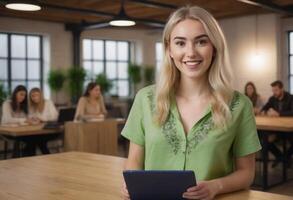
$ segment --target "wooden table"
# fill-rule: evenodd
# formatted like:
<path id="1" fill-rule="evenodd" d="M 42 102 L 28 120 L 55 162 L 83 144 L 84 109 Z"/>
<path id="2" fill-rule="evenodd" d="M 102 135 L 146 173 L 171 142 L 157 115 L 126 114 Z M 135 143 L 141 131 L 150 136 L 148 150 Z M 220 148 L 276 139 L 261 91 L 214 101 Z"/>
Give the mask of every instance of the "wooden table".
<path id="1" fill-rule="evenodd" d="M 265 190 L 272 186 L 279 184 L 281 184 L 287 181 L 287 168 L 286 145 L 288 137 L 292 137 L 293 135 L 293 117 L 275 117 L 257 116 L 256 119 L 257 130 L 262 141 L 262 163 L 263 161 L 262 170 L 262 189 Z M 269 145 L 268 139 L 269 135 L 273 135 L 271 134 L 277 134 L 282 138 L 283 142 L 283 149 L 285 153 L 284 154 L 283 158 L 282 181 L 278 183 L 273 185 L 269 185 L 268 182 L 268 160 L 269 162 L 268 155 L 269 154 L 268 147 L 268 143 Z"/>
<path id="2" fill-rule="evenodd" d="M 79 151 L 86 152 L 103 154 L 110 155 L 117 155 L 118 151 L 118 134 L 117 125 L 125 122 L 122 120 L 110 119 L 106 119 L 106 120 L 94 122 L 69 122 L 65 124 L 65 151 Z"/>
<path id="3" fill-rule="evenodd" d="M 51 200 L 79 200 L 83 199 L 90 200 L 121 200 L 120 191 L 122 183 L 122 170 L 126 159 L 122 158 L 81 152 L 68 152 L 56 154 L 15 159 L 0 161 L 0 199 L 19 200 L 38 200 L 42 199 Z M 220 196 L 215 200 L 292 200 L 292 197 L 261 192 L 253 191 L 243 191 Z"/>
<path id="4" fill-rule="evenodd" d="M 260 130 L 274 131 L 291 132 L 293 135 L 293 117 L 273 117 L 257 116 L 256 119 L 257 129 Z"/>
<path id="5" fill-rule="evenodd" d="M 14 157 L 18 157 L 21 155 L 20 148 L 20 142 L 21 142 L 26 139 L 24 138 L 30 137 L 35 139 L 44 137 L 58 135 L 63 132 L 63 127 L 62 127 L 55 129 L 43 129 L 44 125 L 45 124 L 40 124 L 36 125 L 32 125 L 12 126 L 5 125 L 0 126 L 0 135 L 6 139 L 13 140 L 14 142 L 14 150 L 13 148 L 14 154 L 13 152 Z M 7 145 L 4 150 L 7 151 Z M 5 153 L 5 157 L 6 159 L 6 155 Z"/>

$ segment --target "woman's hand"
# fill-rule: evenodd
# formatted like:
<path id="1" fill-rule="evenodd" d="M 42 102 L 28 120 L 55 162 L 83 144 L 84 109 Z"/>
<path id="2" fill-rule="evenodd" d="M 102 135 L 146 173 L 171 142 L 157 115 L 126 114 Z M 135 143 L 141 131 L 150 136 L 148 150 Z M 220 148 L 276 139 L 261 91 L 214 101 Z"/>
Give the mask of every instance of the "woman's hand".
<path id="1" fill-rule="evenodd" d="M 122 194 L 122 198 L 125 200 L 130 200 L 130 197 L 128 192 L 127 187 L 124 181 L 123 180 L 122 191 L 121 189 Z"/>
<path id="2" fill-rule="evenodd" d="M 219 192 L 221 188 L 221 184 L 219 182 L 215 181 L 203 181 L 196 184 L 198 185 L 187 189 L 187 191 L 183 193 L 183 198 L 189 199 L 204 200 L 213 200 L 214 198 Z"/>

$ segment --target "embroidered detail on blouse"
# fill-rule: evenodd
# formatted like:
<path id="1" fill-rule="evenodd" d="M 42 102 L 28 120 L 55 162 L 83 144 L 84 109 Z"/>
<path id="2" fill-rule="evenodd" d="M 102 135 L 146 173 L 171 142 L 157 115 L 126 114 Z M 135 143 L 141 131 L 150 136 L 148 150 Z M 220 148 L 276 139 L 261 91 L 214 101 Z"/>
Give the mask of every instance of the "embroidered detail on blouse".
<path id="1" fill-rule="evenodd" d="M 239 106 L 240 100 L 240 96 L 239 92 L 235 91 L 234 94 L 234 96 L 231 103 L 230 108 L 230 109 L 232 113 L 235 109 L 238 104 Z"/>
<path id="2" fill-rule="evenodd" d="M 213 125 L 212 117 L 210 116 L 209 115 L 208 119 L 201 123 L 199 127 L 194 133 L 189 133 L 194 135 L 187 141 L 186 153 L 189 154 L 190 154 L 195 147 L 202 141 L 206 138 L 210 130 L 212 129 Z"/>
<path id="3" fill-rule="evenodd" d="M 176 120 L 173 114 L 170 112 L 167 120 L 163 126 L 162 127 L 162 131 L 164 135 L 167 140 L 168 144 L 171 146 L 172 150 L 175 155 L 177 154 L 181 146 L 182 140 L 182 138 L 178 136 L 178 134 L 176 128 Z"/>
<path id="4" fill-rule="evenodd" d="M 180 149 L 181 144 L 182 142 L 182 138 L 178 136 L 177 130 L 176 127 L 176 120 L 173 114 L 170 112 L 168 117 L 164 125 L 161 127 L 162 131 L 162 132 L 171 148 L 173 153 L 176 155 Z M 150 103 L 151 111 L 153 115 L 155 112 L 154 92 L 153 90 L 149 90 L 147 94 L 147 97 Z"/>

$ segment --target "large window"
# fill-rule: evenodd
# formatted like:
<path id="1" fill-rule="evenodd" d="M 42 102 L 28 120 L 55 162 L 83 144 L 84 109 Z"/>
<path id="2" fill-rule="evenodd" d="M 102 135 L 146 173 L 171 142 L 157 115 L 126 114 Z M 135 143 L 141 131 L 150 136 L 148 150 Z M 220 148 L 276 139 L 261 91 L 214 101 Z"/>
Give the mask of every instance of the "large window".
<path id="1" fill-rule="evenodd" d="M 156 42 L 156 70 L 159 71 L 159 69 L 160 69 L 163 57 L 163 47 L 161 42 Z"/>
<path id="2" fill-rule="evenodd" d="M 10 93 L 16 86 L 20 84 L 25 85 L 29 89 L 34 87 L 38 87 L 43 88 L 42 81 L 42 70 L 43 66 L 42 51 L 42 36 L 36 35 L 22 34 L 0 33 L 0 80 L 4 85 Z"/>
<path id="3" fill-rule="evenodd" d="M 98 40 L 97 40 L 85 39 L 83 41 L 83 66 L 87 72 L 87 80 L 90 81 L 95 80 L 97 74 L 104 73 L 111 82 L 112 80 L 113 86 L 110 92 L 111 95 L 116 95 L 120 96 L 125 97 L 129 95 L 129 90 L 128 67 L 130 60 L 130 43 L 127 41 Z"/>
<path id="4" fill-rule="evenodd" d="M 289 85 L 290 93 L 293 94 L 293 32 L 289 32 Z"/>

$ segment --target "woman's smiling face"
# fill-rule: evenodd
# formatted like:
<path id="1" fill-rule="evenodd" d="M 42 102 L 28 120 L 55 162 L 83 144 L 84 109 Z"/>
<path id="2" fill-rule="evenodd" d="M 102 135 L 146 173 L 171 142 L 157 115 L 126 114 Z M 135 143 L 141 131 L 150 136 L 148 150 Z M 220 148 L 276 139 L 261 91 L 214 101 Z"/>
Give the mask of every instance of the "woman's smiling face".
<path id="1" fill-rule="evenodd" d="M 181 77 L 186 77 L 190 78 L 195 79 L 202 77 L 206 73 L 210 66 L 213 58 L 214 48 L 201 22 L 197 20 L 191 19 L 185 19 L 177 24 L 173 29 L 170 36 L 170 42 L 169 49 L 170 55 L 174 63 L 179 71 L 180 71 Z"/>

